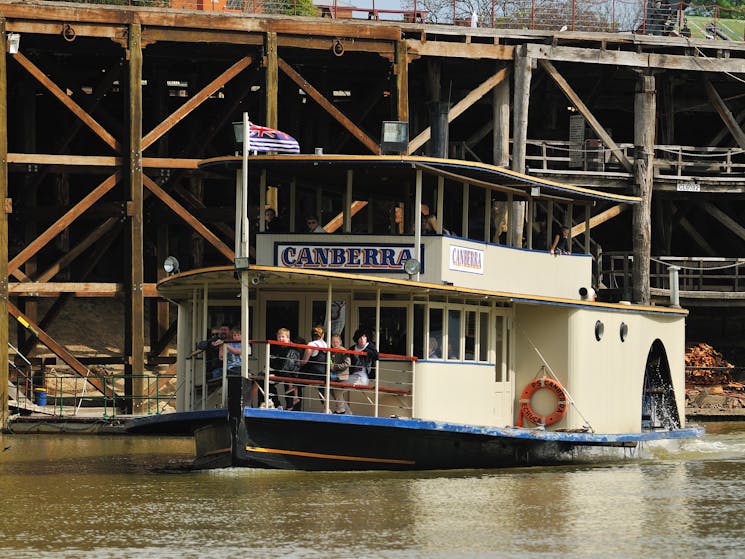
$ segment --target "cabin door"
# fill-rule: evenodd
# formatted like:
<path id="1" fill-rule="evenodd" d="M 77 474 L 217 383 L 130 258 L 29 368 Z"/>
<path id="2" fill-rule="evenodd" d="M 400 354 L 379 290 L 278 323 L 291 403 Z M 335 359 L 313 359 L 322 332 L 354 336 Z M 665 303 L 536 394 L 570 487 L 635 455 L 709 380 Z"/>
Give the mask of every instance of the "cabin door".
<path id="1" fill-rule="evenodd" d="M 513 423 L 513 395 L 510 360 L 510 331 L 509 326 L 511 313 L 511 309 L 495 309 L 493 314 L 494 334 L 494 342 L 493 347 L 494 353 L 495 375 L 494 390 L 495 394 L 496 412 L 500 424 L 508 425 Z"/>

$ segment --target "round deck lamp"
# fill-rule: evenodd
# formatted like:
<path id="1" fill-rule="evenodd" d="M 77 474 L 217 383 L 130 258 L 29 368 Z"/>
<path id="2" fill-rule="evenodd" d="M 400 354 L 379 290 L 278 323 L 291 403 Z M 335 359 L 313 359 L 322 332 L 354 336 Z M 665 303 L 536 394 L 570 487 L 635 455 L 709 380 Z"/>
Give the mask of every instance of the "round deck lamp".
<path id="1" fill-rule="evenodd" d="M 405 261 L 403 266 L 405 271 L 409 276 L 409 278 L 414 275 L 418 274 L 421 270 L 421 263 L 416 259 L 411 258 Z"/>
<path id="2" fill-rule="evenodd" d="M 177 259 L 172 256 L 168 256 L 165 260 L 163 266 L 164 270 L 169 274 L 175 274 L 180 271 L 179 267 L 179 263 Z"/>

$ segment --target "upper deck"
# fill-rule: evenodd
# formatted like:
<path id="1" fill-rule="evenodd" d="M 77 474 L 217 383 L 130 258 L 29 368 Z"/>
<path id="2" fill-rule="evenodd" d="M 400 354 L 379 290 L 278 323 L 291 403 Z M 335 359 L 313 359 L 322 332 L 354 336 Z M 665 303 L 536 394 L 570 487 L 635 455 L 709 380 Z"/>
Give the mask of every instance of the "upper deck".
<path id="1" fill-rule="evenodd" d="M 570 255 L 556 256 L 546 249 L 563 223 L 554 218 L 553 205 L 562 205 L 562 215 L 572 214 L 577 206 L 588 210 L 598 200 L 634 204 L 638 198 L 557 183 L 482 163 L 410 156 L 289 155 L 249 157 L 250 216 L 254 222 L 251 244 L 256 265 L 370 274 L 388 277 L 539 297 L 580 299 L 580 288 L 592 288 L 591 238 L 586 233 Z M 201 164 L 202 169 L 236 171 L 243 161 L 233 156 L 207 160 Z M 525 239 L 512 239 L 507 225 L 516 219 L 526 219 Z M 323 231 L 311 232 L 305 227 L 307 216 L 319 216 Z M 272 208 L 279 217 L 269 224 L 258 208 Z M 418 272 L 404 266 L 411 259 L 420 263 Z"/>

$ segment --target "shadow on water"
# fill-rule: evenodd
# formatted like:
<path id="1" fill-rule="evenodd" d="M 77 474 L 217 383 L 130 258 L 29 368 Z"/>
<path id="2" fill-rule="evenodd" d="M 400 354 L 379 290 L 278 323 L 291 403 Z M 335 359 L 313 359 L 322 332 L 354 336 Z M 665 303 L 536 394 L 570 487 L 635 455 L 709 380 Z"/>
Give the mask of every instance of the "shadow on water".
<path id="1" fill-rule="evenodd" d="M 0 521 L 0 554 L 16 557 L 130 557 L 136 555 L 164 557 L 428 557 L 645 557 L 676 558 L 702 552 L 707 557 L 735 557 L 741 549 L 739 518 L 745 515 L 745 506 L 736 496 L 745 492 L 745 427 L 719 425 L 700 440 L 683 442 L 678 448 L 650 446 L 637 461 L 543 468 L 410 472 L 290 472 L 244 469 L 184 471 L 194 451 L 191 439 L 162 438 L 22 435 L 0 437 L 0 444 L 11 449 L 0 453 L 0 493 L 6 506 Z"/>

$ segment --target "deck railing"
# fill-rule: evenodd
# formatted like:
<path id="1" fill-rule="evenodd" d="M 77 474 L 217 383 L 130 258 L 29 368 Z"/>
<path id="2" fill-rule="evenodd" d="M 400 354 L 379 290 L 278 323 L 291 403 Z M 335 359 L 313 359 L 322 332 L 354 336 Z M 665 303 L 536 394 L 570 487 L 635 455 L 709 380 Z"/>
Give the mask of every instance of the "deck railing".
<path id="1" fill-rule="evenodd" d="M 259 370 L 251 374 L 260 394 L 257 400 L 251 402 L 252 405 L 263 405 L 261 401 L 272 401 L 264 397 L 267 393 L 271 394 L 276 391 L 278 399 L 284 398 L 283 408 L 291 407 L 294 399 L 300 400 L 303 411 L 315 411 L 323 413 L 333 413 L 342 399 L 348 402 L 348 408 L 356 415 L 411 417 L 413 380 L 416 358 L 405 356 L 381 353 L 378 360 L 372 364 L 369 385 L 355 384 L 347 379 L 332 379 L 332 360 L 335 355 L 348 356 L 352 362 L 354 356 L 365 356 L 363 352 L 345 349 L 326 348 L 267 340 L 251 340 L 253 352 L 258 352 Z M 276 354 L 280 347 L 294 348 L 302 358 L 306 350 L 317 351 L 322 355 L 316 360 L 326 372 L 307 372 L 307 368 L 298 367 L 293 362 L 288 369 L 277 368 L 277 360 L 272 360 L 272 353 Z M 348 372 L 353 373 L 356 367 L 351 366 Z"/>
<path id="2" fill-rule="evenodd" d="M 508 2 L 493 0 L 452 0 L 448 1 L 404 0 L 393 4 L 379 0 L 322 0 L 315 3 L 311 0 L 69 0 L 79 3 L 122 5 L 167 8 L 196 11 L 326 17 L 344 19 L 391 20 L 415 23 L 427 23 L 474 27 L 564 31 L 625 32 L 654 35 L 675 35 L 716 40 L 743 40 L 743 30 L 736 20 L 741 20 L 745 14 L 745 8 L 723 8 L 713 3 L 707 6 L 690 6 L 687 0 L 514 0 Z"/>

